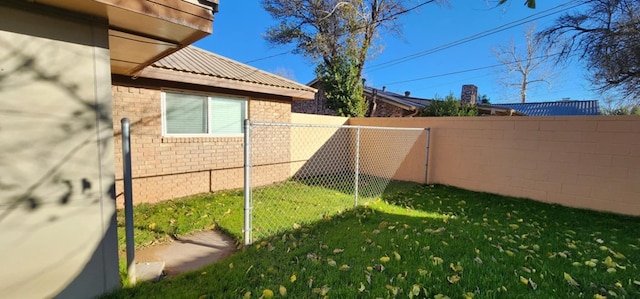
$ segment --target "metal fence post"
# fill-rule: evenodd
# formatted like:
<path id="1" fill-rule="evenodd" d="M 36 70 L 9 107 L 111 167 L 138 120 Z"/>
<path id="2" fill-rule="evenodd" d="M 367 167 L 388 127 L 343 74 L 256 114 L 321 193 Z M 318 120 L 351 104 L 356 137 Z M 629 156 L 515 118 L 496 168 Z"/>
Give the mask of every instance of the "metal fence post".
<path id="1" fill-rule="evenodd" d="M 247 246 L 252 243 L 252 219 L 251 176 L 251 142 L 250 138 L 251 124 L 249 119 L 246 119 L 244 123 L 244 193 L 244 226 L 243 230 L 244 236 L 244 245 Z"/>
<path id="2" fill-rule="evenodd" d="M 121 121 L 122 147 L 123 163 L 124 204 L 125 222 L 126 252 L 127 266 L 127 273 L 130 284 L 136 284 L 135 257 L 134 228 L 133 219 L 132 187 L 131 160 L 130 133 L 130 120 L 124 117 Z"/>
<path id="3" fill-rule="evenodd" d="M 355 160 L 355 164 L 354 193 L 354 206 L 358 206 L 358 200 L 359 182 L 360 158 L 359 160 L 360 152 L 360 127 L 358 126 L 356 130 L 356 148 L 355 152 L 356 152 Z"/>

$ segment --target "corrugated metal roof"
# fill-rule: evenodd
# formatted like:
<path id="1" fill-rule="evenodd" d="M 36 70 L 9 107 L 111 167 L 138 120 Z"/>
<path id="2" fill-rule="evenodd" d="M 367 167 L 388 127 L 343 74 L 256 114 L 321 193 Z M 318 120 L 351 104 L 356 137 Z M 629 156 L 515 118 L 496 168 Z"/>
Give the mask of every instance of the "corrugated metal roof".
<path id="1" fill-rule="evenodd" d="M 197 74 L 235 81 L 245 82 L 287 89 L 315 92 L 316 90 L 308 86 L 293 81 L 258 69 L 222 56 L 192 46 L 188 46 L 152 64 L 151 67 L 174 70 L 184 72 Z"/>
<path id="2" fill-rule="evenodd" d="M 528 103 L 518 103 L 496 104 L 491 104 L 494 106 L 508 107 L 529 116 L 577 116 L 596 115 L 600 115 L 598 100 L 589 100 L 587 101 L 566 101 L 550 102 Z"/>

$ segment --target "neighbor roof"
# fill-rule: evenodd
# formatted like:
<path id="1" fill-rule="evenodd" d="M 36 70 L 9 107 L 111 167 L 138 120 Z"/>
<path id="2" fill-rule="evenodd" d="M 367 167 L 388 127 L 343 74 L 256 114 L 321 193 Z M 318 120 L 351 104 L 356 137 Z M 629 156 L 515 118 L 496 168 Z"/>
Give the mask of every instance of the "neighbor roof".
<path id="1" fill-rule="evenodd" d="M 377 99 L 381 100 L 400 107 L 406 110 L 411 110 L 422 109 L 429 105 L 430 100 L 421 98 L 412 97 L 379 89 L 375 89 L 377 94 Z M 373 95 L 374 87 L 364 87 L 364 92 L 370 95 Z"/>
<path id="2" fill-rule="evenodd" d="M 246 91 L 288 96 L 298 99 L 313 99 L 316 89 L 247 65 L 219 55 L 192 46 L 188 46 L 154 63 L 142 71 L 139 76 L 144 77 L 205 85 Z"/>
<path id="3" fill-rule="evenodd" d="M 588 100 L 586 101 L 565 101 L 549 102 L 525 103 L 491 104 L 494 106 L 508 107 L 529 116 L 575 116 L 598 115 L 600 114 L 598 102 L 597 100 Z"/>

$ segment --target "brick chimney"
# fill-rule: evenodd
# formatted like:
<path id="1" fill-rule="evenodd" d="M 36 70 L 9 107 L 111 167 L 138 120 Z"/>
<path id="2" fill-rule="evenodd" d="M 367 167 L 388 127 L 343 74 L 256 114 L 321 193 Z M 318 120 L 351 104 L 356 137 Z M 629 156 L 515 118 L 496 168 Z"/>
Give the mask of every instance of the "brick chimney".
<path id="1" fill-rule="evenodd" d="M 474 105 L 476 104 L 478 96 L 478 90 L 477 86 L 470 84 L 468 85 L 463 85 L 462 88 L 460 100 L 461 103 L 470 103 Z"/>

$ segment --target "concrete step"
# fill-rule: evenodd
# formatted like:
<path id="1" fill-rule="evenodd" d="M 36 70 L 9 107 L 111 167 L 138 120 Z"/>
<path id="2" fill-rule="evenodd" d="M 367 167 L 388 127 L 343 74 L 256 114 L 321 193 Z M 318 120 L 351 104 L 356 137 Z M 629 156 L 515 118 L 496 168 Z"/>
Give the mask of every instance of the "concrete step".
<path id="1" fill-rule="evenodd" d="M 135 265 L 136 279 L 137 282 L 146 281 L 157 281 L 161 279 L 164 275 L 165 261 L 159 262 L 148 262 L 138 263 Z"/>

